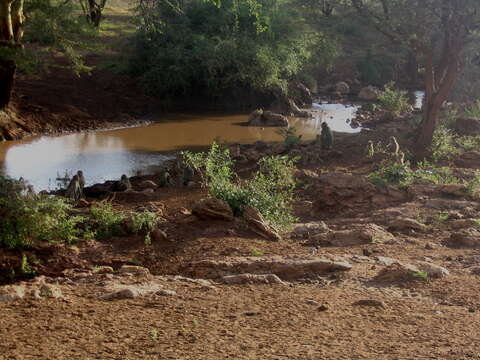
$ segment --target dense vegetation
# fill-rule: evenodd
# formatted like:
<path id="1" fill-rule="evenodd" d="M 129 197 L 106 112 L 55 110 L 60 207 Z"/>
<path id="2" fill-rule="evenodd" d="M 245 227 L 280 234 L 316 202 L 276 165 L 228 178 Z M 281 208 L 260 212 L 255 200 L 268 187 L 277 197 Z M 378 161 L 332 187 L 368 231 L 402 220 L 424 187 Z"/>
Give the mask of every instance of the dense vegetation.
<path id="1" fill-rule="evenodd" d="M 194 0 L 184 0 L 178 2 L 175 7 L 168 3 L 160 1 L 152 2 L 138 8 L 138 16 L 141 24 L 137 35 L 135 53 L 131 63 L 132 72 L 139 77 L 148 91 L 161 97 L 184 98 L 201 96 L 213 100 L 227 98 L 239 102 L 239 98 L 252 94 L 257 97 L 263 95 L 271 98 L 273 94 L 279 95 L 287 92 L 288 82 L 295 78 L 311 61 L 328 61 L 333 55 L 329 50 L 331 41 L 324 37 L 322 33 L 312 31 L 295 1 L 275 0 L 245 1 L 231 0 L 223 1 L 220 6 L 209 2 Z"/>

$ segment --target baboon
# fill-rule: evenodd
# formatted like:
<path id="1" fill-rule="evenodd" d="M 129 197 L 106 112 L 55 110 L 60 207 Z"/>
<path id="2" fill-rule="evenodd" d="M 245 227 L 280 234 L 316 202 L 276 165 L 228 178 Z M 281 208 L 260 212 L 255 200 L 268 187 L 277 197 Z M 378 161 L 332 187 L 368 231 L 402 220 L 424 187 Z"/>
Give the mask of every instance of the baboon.
<path id="1" fill-rule="evenodd" d="M 85 178 L 83 174 L 83 171 L 82 170 L 78 170 L 77 175 L 79 177 L 79 181 L 80 187 L 82 191 L 83 194 L 83 190 L 85 186 Z"/>
<path id="2" fill-rule="evenodd" d="M 125 174 L 123 174 L 120 179 L 120 180 L 115 183 L 113 187 L 113 191 L 120 192 L 122 192 L 127 191 L 132 189 L 132 186 L 129 179 L 128 178 Z"/>
<path id="3" fill-rule="evenodd" d="M 67 188 L 65 192 L 65 197 L 66 197 L 75 201 L 77 201 L 81 199 L 82 195 L 82 191 L 80 187 L 79 179 L 78 175 L 74 175 Z"/>
<path id="4" fill-rule="evenodd" d="M 27 186 L 26 195 L 24 195 L 28 198 L 33 199 L 36 197 L 36 193 L 35 193 L 33 185 L 29 185 Z"/>
<path id="5" fill-rule="evenodd" d="M 326 122 L 323 122 L 321 126 L 322 128 L 320 136 L 321 140 L 321 148 L 324 150 L 328 150 L 332 148 L 333 144 L 333 134 L 330 128 Z"/>
<path id="6" fill-rule="evenodd" d="M 170 184 L 170 174 L 167 169 L 163 168 L 160 172 L 159 179 L 159 186 L 162 187 L 168 187 Z"/>

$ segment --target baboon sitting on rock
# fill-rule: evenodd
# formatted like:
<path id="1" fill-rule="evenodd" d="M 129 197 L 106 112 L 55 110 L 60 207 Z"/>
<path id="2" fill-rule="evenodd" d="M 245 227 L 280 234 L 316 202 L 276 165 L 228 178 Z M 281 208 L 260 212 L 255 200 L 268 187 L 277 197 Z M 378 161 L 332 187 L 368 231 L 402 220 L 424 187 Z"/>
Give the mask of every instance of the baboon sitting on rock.
<path id="1" fill-rule="evenodd" d="M 81 187 L 79 177 L 78 175 L 74 175 L 71 180 L 65 192 L 65 197 L 66 197 L 76 202 L 83 198 L 83 191 Z"/>
<path id="2" fill-rule="evenodd" d="M 123 174 L 120 179 L 120 180 L 114 183 L 113 187 L 113 191 L 116 192 L 122 192 L 132 190 L 132 186 L 130 181 L 128 177 L 124 174 Z"/>

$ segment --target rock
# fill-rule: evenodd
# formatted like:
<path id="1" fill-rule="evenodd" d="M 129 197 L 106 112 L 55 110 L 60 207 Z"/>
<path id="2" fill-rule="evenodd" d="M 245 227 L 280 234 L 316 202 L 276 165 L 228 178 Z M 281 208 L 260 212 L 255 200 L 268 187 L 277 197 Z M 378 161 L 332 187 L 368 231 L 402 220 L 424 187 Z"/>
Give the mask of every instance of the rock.
<path id="1" fill-rule="evenodd" d="M 150 234 L 151 240 L 154 242 L 161 242 L 168 241 L 168 237 L 166 233 L 162 230 L 157 228 L 157 229 L 152 230 Z"/>
<path id="2" fill-rule="evenodd" d="M 55 286 L 44 284 L 39 288 L 41 298 L 42 297 L 46 297 L 59 298 L 64 297 L 60 288 Z"/>
<path id="3" fill-rule="evenodd" d="M 480 169 L 480 152 L 478 151 L 469 151 L 461 154 L 454 159 L 454 163 L 459 167 L 467 168 Z"/>
<path id="4" fill-rule="evenodd" d="M 213 198 L 207 198 L 201 200 L 195 204 L 192 210 L 192 214 L 203 220 L 218 220 L 233 221 L 234 218 L 232 209 L 224 200 Z"/>
<path id="5" fill-rule="evenodd" d="M 158 185 L 154 182 L 150 180 L 145 180 L 138 184 L 138 186 L 141 190 L 152 189 L 154 190 L 158 188 Z"/>
<path id="6" fill-rule="evenodd" d="M 373 224 L 357 225 L 352 227 L 354 228 L 349 230 L 331 231 L 325 234 L 321 234 L 311 237 L 312 241 L 317 245 L 346 246 L 355 246 L 374 243 L 382 243 L 394 239 L 393 235 L 387 232 L 380 226 Z"/>
<path id="7" fill-rule="evenodd" d="M 464 210 L 470 208 L 477 208 L 478 204 L 474 202 L 468 201 L 457 200 L 445 199 L 430 199 L 426 201 L 425 206 L 431 208 L 439 210 Z"/>
<path id="8" fill-rule="evenodd" d="M 321 174 L 317 181 L 311 187 L 312 194 L 317 199 L 314 204 L 317 209 L 321 211 L 325 211 L 338 212 L 339 210 L 360 209 L 362 206 L 370 208 L 373 196 L 377 194 L 376 188 L 366 177 L 357 175 L 342 173 L 334 173 Z"/>
<path id="9" fill-rule="evenodd" d="M 324 274 L 328 273 L 349 271 L 353 266 L 346 262 L 336 262 L 321 258 L 300 258 L 294 259 L 275 256 L 273 257 L 235 257 L 218 260 L 204 260 L 190 264 L 187 269 L 194 277 L 215 279 L 230 275 L 247 274 L 274 274 L 283 280 L 292 280 L 297 279 L 314 274 Z"/>
<path id="10" fill-rule="evenodd" d="M 122 289 L 112 292 L 108 293 L 100 297 L 103 300 L 111 300 L 118 299 L 116 300 L 123 299 L 131 299 L 139 297 L 139 293 L 134 290 L 130 288 L 124 288 L 126 289 Z"/>
<path id="11" fill-rule="evenodd" d="M 356 302 L 352 304 L 355 306 L 363 306 L 374 307 L 385 308 L 385 304 L 381 301 L 372 299 L 364 299 L 362 300 L 356 301 Z"/>
<path id="12" fill-rule="evenodd" d="M 422 261 L 424 262 L 417 262 L 417 266 L 420 270 L 426 272 L 430 278 L 440 278 L 449 275 L 449 271 L 445 268 L 438 265 Z"/>
<path id="13" fill-rule="evenodd" d="M 471 274 L 476 275 L 480 275 L 480 266 L 478 266 L 470 268 L 470 270 Z"/>
<path id="14" fill-rule="evenodd" d="M 324 305 L 320 305 L 322 306 L 319 306 L 317 310 L 320 312 L 323 312 L 329 310 L 328 306 Z"/>
<path id="15" fill-rule="evenodd" d="M 363 88 L 362 88 L 359 93 L 358 96 L 359 99 L 367 101 L 374 101 L 378 99 L 379 90 L 376 88 L 372 86 L 368 86 Z"/>
<path id="16" fill-rule="evenodd" d="M 250 229 L 262 237 L 266 238 L 268 240 L 277 241 L 281 240 L 281 237 L 274 228 L 267 224 L 258 209 L 250 206 L 245 206 L 242 210 L 242 215 L 249 225 Z"/>
<path id="17" fill-rule="evenodd" d="M 3 302 L 11 302 L 19 300 L 25 297 L 25 288 L 21 286 L 3 286 L 1 287 L 0 288 L 0 303 Z"/>
<path id="18" fill-rule="evenodd" d="M 248 126 L 262 126 L 283 127 L 288 127 L 289 123 L 288 119 L 284 116 L 280 114 L 269 111 L 256 110 L 250 114 L 248 121 Z"/>
<path id="19" fill-rule="evenodd" d="M 396 263 L 400 262 L 396 259 L 390 258 L 389 257 L 377 256 L 375 258 L 378 264 L 383 265 L 389 266 L 395 263 Z"/>
<path id="20" fill-rule="evenodd" d="M 335 84 L 334 90 L 335 92 L 340 94 L 341 95 L 348 94 L 350 91 L 350 87 L 347 83 L 342 81 Z"/>
<path id="21" fill-rule="evenodd" d="M 468 228 L 470 229 L 465 229 L 451 234 L 450 238 L 447 240 L 446 245 L 453 248 L 480 248 L 480 231 L 475 228 Z"/>
<path id="22" fill-rule="evenodd" d="M 86 208 L 90 207 L 91 204 L 86 200 L 82 198 L 80 199 L 79 199 L 75 205 L 76 208 Z"/>
<path id="23" fill-rule="evenodd" d="M 296 224 L 292 232 L 293 237 L 306 238 L 317 234 L 324 233 L 328 232 L 329 230 L 328 226 L 323 221 L 319 221 L 321 222 L 298 224 Z"/>
<path id="24" fill-rule="evenodd" d="M 413 219 L 404 217 L 398 217 L 396 218 L 388 221 L 388 228 L 391 230 L 400 230 L 398 231 L 413 230 L 423 232 L 427 230 L 427 226 Z"/>
<path id="25" fill-rule="evenodd" d="M 315 306 L 319 306 L 320 304 L 316 301 L 312 299 L 307 299 L 305 302 L 306 304 Z"/>
<path id="26" fill-rule="evenodd" d="M 270 111 L 264 111 L 262 117 L 262 122 L 263 126 L 284 127 L 288 127 L 289 123 L 288 119 L 284 116 L 280 114 L 274 113 Z"/>
<path id="27" fill-rule="evenodd" d="M 155 294 L 159 296 L 172 296 L 176 295 L 176 292 L 174 290 L 162 289 L 160 290 L 158 290 Z"/>
<path id="28" fill-rule="evenodd" d="M 151 188 L 147 188 L 147 189 L 141 191 L 142 194 L 147 194 L 149 195 L 154 193 L 155 191 L 155 190 Z"/>
<path id="29" fill-rule="evenodd" d="M 381 270 L 374 279 L 375 281 L 388 283 L 408 281 L 415 279 L 413 275 L 420 270 L 415 266 L 410 264 L 404 264 L 397 262 Z"/>
<path id="30" fill-rule="evenodd" d="M 479 227 L 480 226 L 480 222 L 476 219 L 454 219 L 452 220 L 448 220 L 446 223 L 451 229 L 456 230 Z"/>
<path id="31" fill-rule="evenodd" d="M 456 119 L 455 125 L 455 129 L 458 134 L 462 135 L 475 136 L 480 135 L 480 119 L 471 117 L 464 117 Z"/>
<path id="32" fill-rule="evenodd" d="M 149 269 L 144 267 L 131 265 L 124 265 L 119 269 L 119 273 L 125 274 L 129 274 L 142 275 L 146 276 L 150 275 L 150 273 Z"/>
<path id="33" fill-rule="evenodd" d="M 277 275 L 273 274 L 251 274 L 245 273 L 247 274 L 230 275 L 222 277 L 221 281 L 226 284 L 231 284 L 229 285 L 236 284 L 277 284 L 286 285 Z"/>
<path id="34" fill-rule="evenodd" d="M 100 274 L 114 273 L 114 269 L 112 267 L 108 266 L 100 266 L 93 269 L 94 274 L 95 273 Z"/>

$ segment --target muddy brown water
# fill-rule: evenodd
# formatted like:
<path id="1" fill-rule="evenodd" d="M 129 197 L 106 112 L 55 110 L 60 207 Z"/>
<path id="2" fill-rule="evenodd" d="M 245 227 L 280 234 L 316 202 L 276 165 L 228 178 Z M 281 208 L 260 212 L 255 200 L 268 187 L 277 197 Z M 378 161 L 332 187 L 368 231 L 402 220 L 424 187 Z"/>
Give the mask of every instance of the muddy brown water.
<path id="1" fill-rule="evenodd" d="M 147 173 L 159 168 L 165 160 L 172 158 L 174 152 L 183 149 L 192 149 L 209 146 L 216 138 L 227 143 L 252 143 L 258 141 L 273 142 L 282 140 L 277 128 L 245 127 L 248 115 L 239 115 L 181 115 L 169 116 L 149 125 L 113 130 L 101 130 L 54 136 L 41 136 L 0 144 L 0 172 L 15 178 L 23 177 L 38 190 L 52 190 L 58 187 L 56 178 L 64 176 L 65 172 L 71 174 L 81 169 L 85 172 L 87 184 L 91 184 L 119 178 L 122 174 L 133 175 L 139 172 Z M 357 132 L 361 129 L 354 129 L 345 121 L 352 119 L 357 107 L 338 104 L 314 104 L 312 110 L 314 117 L 310 119 L 292 119 L 292 123 L 305 140 L 314 139 L 319 132 L 322 121 L 326 121 L 335 131 L 348 132 Z"/>

